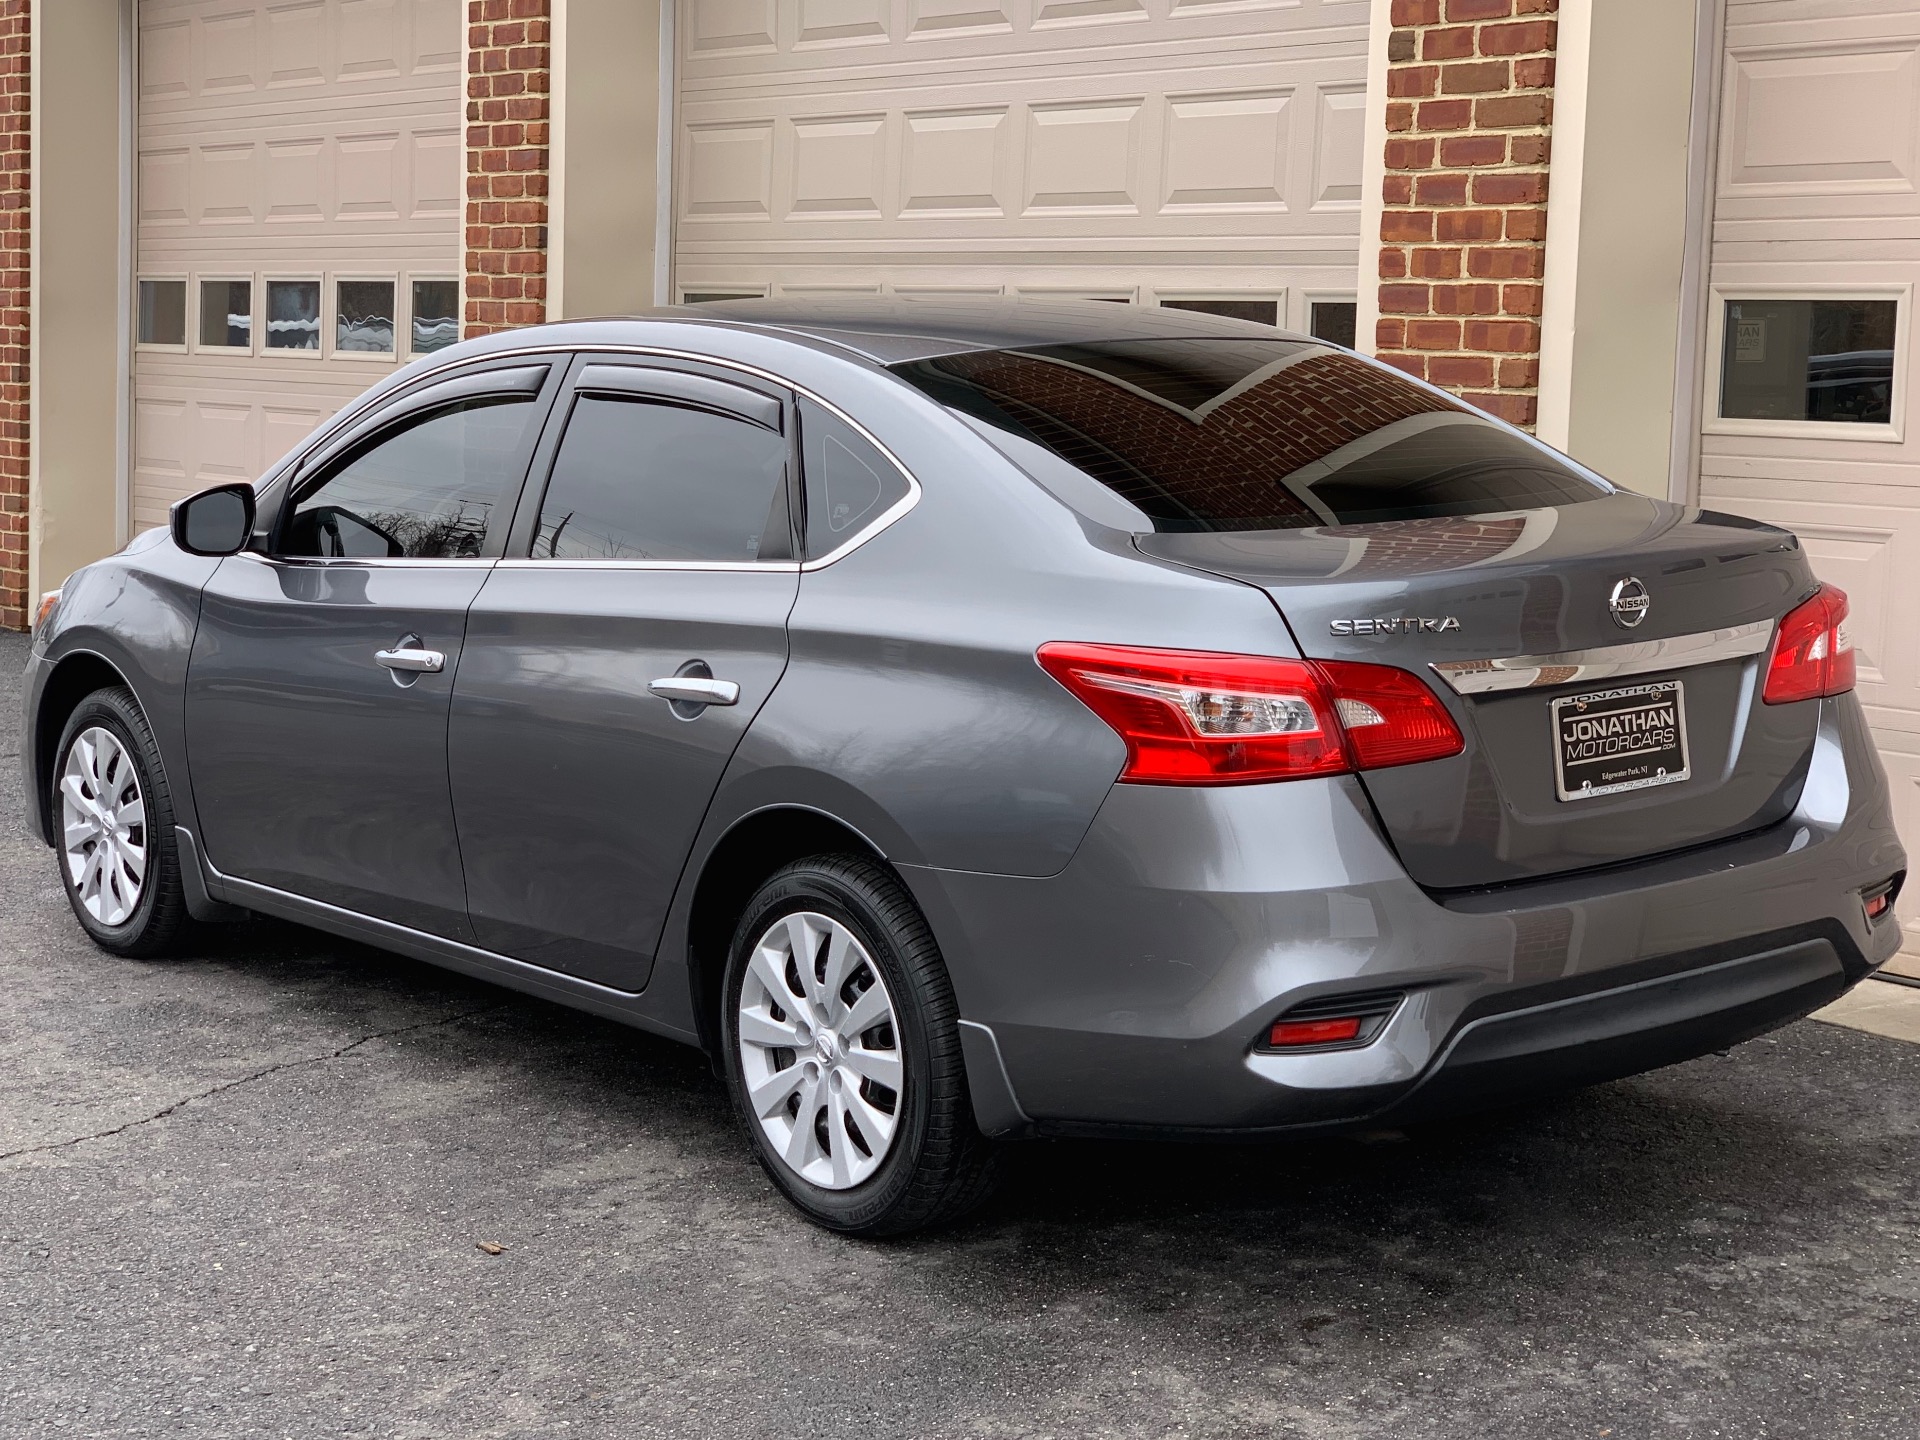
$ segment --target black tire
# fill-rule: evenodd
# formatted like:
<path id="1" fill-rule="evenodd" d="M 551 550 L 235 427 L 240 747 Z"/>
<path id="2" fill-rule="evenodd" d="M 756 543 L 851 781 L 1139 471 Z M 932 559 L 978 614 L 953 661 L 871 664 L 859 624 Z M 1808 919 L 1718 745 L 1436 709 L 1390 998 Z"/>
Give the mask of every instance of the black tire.
<path id="1" fill-rule="evenodd" d="M 957 1024 L 957 1006 L 939 949 L 922 915 L 902 885 L 884 866 L 864 856 L 838 855 L 812 858 L 789 865 L 769 878 L 747 903 L 734 936 L 722 996 L 723 1063 L 738 1116 L 761 1164 L 775 1185 L 812 1221 L 832 1231 L 866 1237 L 896 1236 L 952 1222 L 987 1199 L 996 1176 L 999 1148 L 980 1134 L 974 1120 Z M 898 1097 L 893 1141 L 878 1169 L 859 1185 L 837 1191 L 811 1183 L 778 1156 L 749 1105 L 740 1044 L 740 998 L 754 946 L 780 919 L 799 910 L 820 913 L 846 926 L 867 950 L 895 1003 L 897 1042 L 905 1079 Z"/>
<path id="2" fill-rule="evenodd" d="M 133 958 L 157 958 L 177 954 L 188 931 L 189 919 L 174 832 L 174 814 L 164 768 L 150 727 L 135 696 L 123 686 L 94 691 L 76 707 L 63 730 L 49 778 L 50 804 L 56 840 L 56 858 L 63 889 L 78 921 L 97 945 L 113 954 Z M 145 820 L 139 831 L 147 862 L 133 911 L 119 924 L 108 924 L 88 911 L 70 870 L 62 837 L 62 781 L 69 755 L 78 737 L 92 729 L 104 729 L 115 739 L 132 767 L 144 805 Z M 122 779 L 124 773 L 115 768 L 113 779 Z"/>

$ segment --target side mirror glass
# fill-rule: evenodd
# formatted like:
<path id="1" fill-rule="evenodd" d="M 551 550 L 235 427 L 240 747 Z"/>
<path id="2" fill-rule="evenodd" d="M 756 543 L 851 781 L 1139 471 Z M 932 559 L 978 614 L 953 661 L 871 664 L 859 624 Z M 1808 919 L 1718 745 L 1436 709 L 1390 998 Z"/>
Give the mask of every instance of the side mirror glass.
<path id="1" fill-rule="evenodd" d="M 170 510 L 171 536 L 178 547 L 192 554 L 214 557 L 232 555 L 246 548 L 252 537 L 255 520 L 255 497 L 250 484 L 233 484 L 205 491 L 175 503 Z"/>

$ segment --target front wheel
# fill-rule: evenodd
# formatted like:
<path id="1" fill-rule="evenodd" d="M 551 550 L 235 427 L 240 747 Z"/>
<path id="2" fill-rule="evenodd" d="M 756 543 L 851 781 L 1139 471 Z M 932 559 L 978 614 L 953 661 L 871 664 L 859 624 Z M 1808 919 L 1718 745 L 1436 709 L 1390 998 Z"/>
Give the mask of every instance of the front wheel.
<path id="1" fill-rule="evenodd" d="M 991 1185 L 995 1150 L 974 1125 L 957 1027 L 957 1008 L 934 937 L 903 887 L 887 869 L 865 857 L 833 855 L 795 863 L 773 875 L 750 900 L 735 934 L 724 991 L 726 1067 L 734 1100 L 761 1164 L 778 1187 L 813 1221 L 836 1231 L 867 1236 L 897 1235 L 955 1219 L 984 1199 Z"/>
<path id="2" fill-rule="evenodd" d="M 170 797 L 154 736 L 134 695 L 122 686 L 89 694 L 69 717 L 58 746 L 50 796 L 63 886 L 77 919 L 97 945 L 117 955 L 147 958 L 173 953 L 188 923 Z"/>

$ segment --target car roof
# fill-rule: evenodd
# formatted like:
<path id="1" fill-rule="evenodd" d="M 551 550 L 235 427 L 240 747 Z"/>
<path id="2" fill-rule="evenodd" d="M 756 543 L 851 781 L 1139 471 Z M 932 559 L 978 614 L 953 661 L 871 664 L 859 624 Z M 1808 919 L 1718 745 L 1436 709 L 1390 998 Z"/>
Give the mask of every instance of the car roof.
<path id="1" fill-rule="evenodd" d="M 1076 343 L 1188 338 L 1307 339 L 1265 325 L 1179 309 L 1073 299 L 1057 300 L 993 297 L 848 296 L 737 300 L 664 307 L 633 318 L 716 321 L 739 327 L 793 334 L 837 345 L 884 364 L 976 350 L 1027 348 Z"/>

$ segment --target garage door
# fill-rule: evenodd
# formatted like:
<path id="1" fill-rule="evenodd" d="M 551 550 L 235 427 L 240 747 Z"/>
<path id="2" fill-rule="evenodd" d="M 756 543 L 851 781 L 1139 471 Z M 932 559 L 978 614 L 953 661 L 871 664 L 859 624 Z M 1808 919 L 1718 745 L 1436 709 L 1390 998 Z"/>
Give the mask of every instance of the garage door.
<path id="1" fill-rule="evenodd" d="M 1304 328 L 1321 306 L 1320 327 L 1350 341 L 1358 249 L 1368 5 L 1361 0 L 683 0 L 678 16 L 679 119 L 676 174 L 675 284 L 682 298 L 832 292 L 921 294 L 1014 293 L 1202 306 Z"/>
<path id="2" fill-rule="evenodd" d="M 461 0 L 140 0 L 138 53 L 137 284 L 132 511 L 135 530 L 161 523 L 172 500 L 210 484 L 256 476 L 324 418 L 411 355 L 457 339 L 461 174 Z"/>
<path id="3" fill-rule="evenodd" d="M 1729 6 L 1711 279 L 1713 289 L 1701 485 L 1702 503 L 1778 522 L 1799 532 L 1817 573 L 1849 592 L 1860 686 L 1894 789 L 1897 822 L 1910 850 L 1920 841 L 1920 440 L 1916 438 L 1911 323 L 1920 254 L 1920 9 L 1914 0 L 1733 0 Z M 1920 951 L 1920 887 L 1910 886 L 1902 906 L 1910 950 Z"/>

